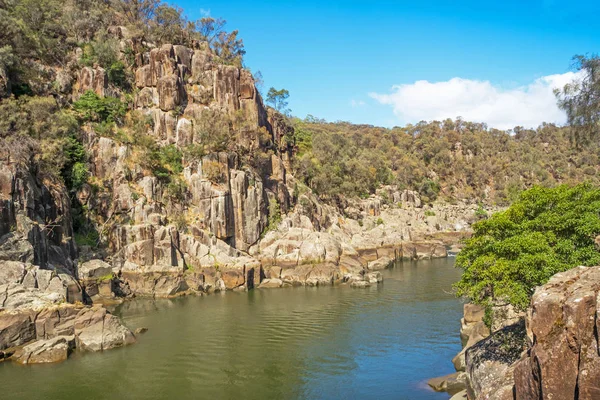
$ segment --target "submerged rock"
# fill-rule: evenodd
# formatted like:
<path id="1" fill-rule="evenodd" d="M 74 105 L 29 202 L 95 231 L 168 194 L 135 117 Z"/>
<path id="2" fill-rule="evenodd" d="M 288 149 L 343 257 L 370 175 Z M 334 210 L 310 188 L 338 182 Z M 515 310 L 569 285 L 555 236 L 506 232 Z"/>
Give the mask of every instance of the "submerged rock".
<path id="1" fill-rule="evenodd" d="M 434 378 L 430 379 L 427 383 L 434 391 L 441 392 L 448 392 L 451 396 L 461 391 L 466 389 L 466 385 L 467 377 L 465 373 L 461 372 L 455 372 L 455 373 L 444 376 Z"/>

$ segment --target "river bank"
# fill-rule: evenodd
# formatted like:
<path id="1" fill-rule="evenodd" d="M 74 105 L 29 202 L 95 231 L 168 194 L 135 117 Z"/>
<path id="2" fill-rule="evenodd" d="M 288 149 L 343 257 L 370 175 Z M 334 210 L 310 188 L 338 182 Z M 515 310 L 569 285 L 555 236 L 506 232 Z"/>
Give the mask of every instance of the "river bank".
<path id="1" fill-rule="evenodd" d="M 424 210 L 413 206 L 404 208 L 383 206 L 373 199 L 360 204 L 368 205 L 360 221 L 338 216 L 328 230 L 318 231 L 302 214 L 302 210 L 288 214 L 275 231 L 269 232 L 259 245 L 265 248 L 255 255 L 254 261 L 248 262 L 249 256 L 232 258 L 235 264 L 214 262 L 213 266 L 195 267 L 190 263 L 174 266 L 153 263 L 147 267 L 121 261 L 113 256 L 87 259 L 100 256 L 83 247 L 79 261 L 74 263 L 75 278 L 65 269 L 48 270 L 23 262 L 1 261 L 0 276 L 2 299 L 0 314 L 0 359 L 29 363 L 43 363 L 63 361 L 75 350 L 96 351 L 120 347 L 135 342 L 135 334 L 124 326 L 102 306 L 110 306 L 135 297 L 174 297 L 232 291 L 246 291 L 257 288 L 343 285 L 360 288 L 380 285 L 383 279 L 381 272 L 394 262 L 402 261 L 443 258 L 458 251 L 459 240 L 467 234 L 473 211 L 454 206 L 438 206 Z M 140 262 L 150 259 L 141 250 L 127 254 Z M 444 231 L 449 225 L 463 223 L 459 230 Z M 289 256 L 295 252 L 295 263 Z M 304 227 L 298 226 L 297 221 L 304 222 Z M 170 243 L 171 248 L 177 250 L 177 245 Z M 155 241 L 145 243 L 155 246 Z M 447 225 L 440 226 L 440 219 Z M 373 215 L 368 215 L 369 206 Z"/>
<path id="2" fill-rule="evenodd" d="M 87 398 L 231 398 L 329 398 L 350 397 L 397 399 L 400 393 L 408 399 L 446 399 L 445 395 L 431 392 L 424 383 L 431 374 L 443 375 L 452 371 L 450 359 L 460 348 L 460 341 L 453 332 L 461 312 L 461 303 L 449 293 L 451 285 L 461 273 L 453 267 L 453 258 L 400 263 L 391 269 L 382 271 L 384 283 L 364 289 L 353 289 L 346 285 L 335 287 L 296 287 L 283 290 L 257 290 L 197 297 L 191 296 L 174 299 L 137 299 L 125 302 L 114 311 L 129 328 L 148 327 L 148 332 L 139 338 L 136 345 L 97 354 L 76 353 L 65 363 L 49 367 L 20 368 L 9 363 L 0 364 L 0 383 L 21 382 L 7 399 L 79 398 L 85 394 Z"/>

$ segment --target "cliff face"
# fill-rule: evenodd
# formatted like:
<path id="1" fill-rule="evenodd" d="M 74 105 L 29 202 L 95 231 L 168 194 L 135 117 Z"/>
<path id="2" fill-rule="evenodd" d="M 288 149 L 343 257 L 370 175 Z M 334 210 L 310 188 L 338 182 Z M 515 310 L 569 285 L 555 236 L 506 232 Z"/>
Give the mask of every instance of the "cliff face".
<path id="1" fill-rule="evenodd" d="M 73 261 L 76 255 L 76 246 L 73 239 L 73 234 L 70 198 L 62 182 L 45 178 L 36 170 L 37 165 L 33 161 L 34 150 L 26 145 L 0 149 L 0 260 L 7 260 L 27 262 L 46 268 L 53 266 L 62 268 L 63 272 L 74 273 Z"/>

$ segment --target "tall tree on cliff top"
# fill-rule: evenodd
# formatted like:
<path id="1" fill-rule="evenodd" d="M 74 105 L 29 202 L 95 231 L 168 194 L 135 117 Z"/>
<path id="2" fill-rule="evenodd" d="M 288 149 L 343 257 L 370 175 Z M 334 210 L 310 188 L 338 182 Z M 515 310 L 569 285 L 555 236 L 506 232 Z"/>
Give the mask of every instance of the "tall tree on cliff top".
<path id="1" fill-rule="evenodd" d="M 572 82 L 564 86 L 564 88 L 555 90 L 559 107 L 567 113 L 568 121 L 572 128 L 572 140 L 578 146 L 591 140 L 597 139 L 600 135 L 600 57 L 593 55 L 590 57 L 578 55 L 573 58 L 573 67 L 579 72 L 580 77 Z"/>
<path id="2" fill-rule="evenodd" d="M 288 115 L 292 110 L 287 109 L 288 104 L 287 100 L 289 97 L 289 91 L 285 89 L 276 90 L 273 86 L 268 90 L 266 102 L 278 111 L 284 114 Z"/>

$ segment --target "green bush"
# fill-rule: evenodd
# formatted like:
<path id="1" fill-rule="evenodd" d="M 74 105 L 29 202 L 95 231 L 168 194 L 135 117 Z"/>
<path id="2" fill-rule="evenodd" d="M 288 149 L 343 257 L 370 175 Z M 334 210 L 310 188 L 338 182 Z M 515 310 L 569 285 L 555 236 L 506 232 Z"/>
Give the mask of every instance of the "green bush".
<path id="1" fill-rule="evenodd" d="M 436 215 L 434 211 L 430 210 L 426 210 L 425 209 L 424 214 L 426 217 L 432 216 L 435 216 Z"/>
<path id="2" fill-rule="evenodd" d="M 269 231 L 276 230 L 278 226 L 282 219 L 281 211 L 279 203 L 276 198 L 269 198 L 269 211 L 268 222 L 266 230 L 267 232 Z"/>
<path id="3" fill-rule="evenodd" d="M 175 200 L 184 201 L 186 197 L 187 191 L 187 186 L 181 178 L 177 177 L 172 177 L 167 187 L 167 192 L 168 196 Z"/>
<path id="4" fill-rule="evenodd" d="M 86 164 L 81 162 L 76 162 L 73 166 L 71 173 L 72 188 L 78 189 L 85 183 L 86 183 L 89 176 L 89 172 L 88 168 Z"/>
<path id="5" fill-rule="evenodd" d="M 125 89 L 129 88 L 128 74 L 126 67 L 124 63 L 120 61 L 116 61 L 108 66 L 106 69 L 108 80 L 112 83 L 117 86 Z"/>
<path id="6" fill-rule="evenodd" d="M 482 204 L 479 204 L 479 205 L 475 212 L 475 216 L 479 219 L 487 218 L 488 214 Z"/>
<path id="7" fill-rule="evenodd" d="M 494 214 L 488 219 L 477 222 L 473 227 L 474 233 L 457 257 L 456 265 L 464 270 L 461 279 L 455 286 L 458 296 L 466 296 L 476 303 L 489 305 L 495 298 L 507 301 L 519 309 L 526 308 L 535 287 L 544 284 L 554 274 L 580 265 L 591 266 L 600 264 L 600 255 L 593 240 L 600 234 L 600 189 L 585 183 L 572 187 L 565 185 L 550 189 L 537 186 L 522 193 L 517 201 L 505 211 Z"/>
<path id="8" fill-rule="evenodd" d="M 99 243 L 99 236 L 98 231 L 92 230 L 87 232 L 81 233 L 76 232 L 74 236 L 75 241 L 78 246 L 89 246 L 95 249 Z"/>
<path id="9" fill-rule="evenodd" d="M 95 122 L 122 123 L 127 112 L 127 104 L 122 102 L 120 99 L 112 97 L 101 97 L 91 90 L 87 90 L 76 102 L 73 103 L 73 108 L 77 113 L 82 122 Z"/>

